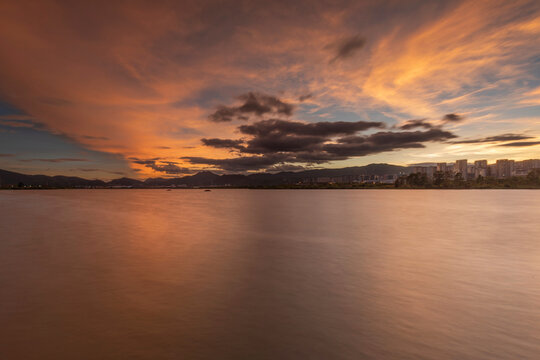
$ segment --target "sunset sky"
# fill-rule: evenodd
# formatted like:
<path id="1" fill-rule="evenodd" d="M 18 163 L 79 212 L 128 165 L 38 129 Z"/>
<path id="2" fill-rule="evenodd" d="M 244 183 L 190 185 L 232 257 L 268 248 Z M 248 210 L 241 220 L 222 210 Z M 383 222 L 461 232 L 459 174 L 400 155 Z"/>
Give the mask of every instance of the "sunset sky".
<path id="1" fill-rule="evenodd" d="M 204 169 L 219 172 L 277 171 L 319 167 L 344 167 L 383 162 L 401 165 L 426 162 L 509 158 L 516 159 L 540 158 L 540 1 L 527 1 L 383 1 L 41 1 L 0 1 L 0 169 L 32 174 L 56 174 L 106 179 L 124 176 L 140 178 L 182 176 Z"/>

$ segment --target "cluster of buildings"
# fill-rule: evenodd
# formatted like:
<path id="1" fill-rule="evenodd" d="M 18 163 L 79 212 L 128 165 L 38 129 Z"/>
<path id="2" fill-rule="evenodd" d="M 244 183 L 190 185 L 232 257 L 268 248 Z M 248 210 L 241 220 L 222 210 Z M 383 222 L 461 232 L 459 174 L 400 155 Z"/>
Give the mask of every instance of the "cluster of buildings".
<path id="1" fill-rule="evenodd" d="M 436 166 L 431 165 L 421 166 L 412 166 L 412 173 L 419 173 L 426 174 L 427 178 L 432 180 L 436 172 L 440 172 L 453 175 L 460 174 L 464 180 L 477 179 L 479 176 L 484 177 L 491 177 L 499 179 L 509 178 L 513 176 L 525 176 L 535 169 L 540 169 L 540 159 L 534 159 L 519 161 L 505 159 L 497 160 L 492 164 L 488 164 L 487 160 L 478 160 L 473 163 L 468 163 L 467 159 L 458 160 L 454 163 L 437 163 Z"/>
<path id="2" fill-rule="evenodd" d="M 352 184 L 358 183 L 369 184 L 393 184 L 401 174 L 389 174 L 385 175 L 351 175 L 328 177 L 316 177 L 306 178 L 302 180 L 299 184 Z"/>
<path id="3" fill-rule="evenodd" d="M 516 176 L 525 176 L 535 169 L 540 169 L 540 159 L 534 159 L 519 161 L 504 159 L 497 160 L 495 163 L 489 164 L 487 160 L 479 160 L 469 163 L 467 159 L 458 160 L 453 163 L 445 163 L 417 165 L 409 167 L 408 170 L 397 174 L 375 175 L 354 175 L 314 177 L 305 178 L 297 183 L 300 184 L 394 184 L 397 179 L 409 173 L 416 173 L 425 174 L 430 181 L 433 181 L 436 173 L 441 173 L 446 177 L 453 177 L 460 173 L 462 180 L 474 180 L 480 177 L 490 177 L 500 179 L 504 179 Z"/>

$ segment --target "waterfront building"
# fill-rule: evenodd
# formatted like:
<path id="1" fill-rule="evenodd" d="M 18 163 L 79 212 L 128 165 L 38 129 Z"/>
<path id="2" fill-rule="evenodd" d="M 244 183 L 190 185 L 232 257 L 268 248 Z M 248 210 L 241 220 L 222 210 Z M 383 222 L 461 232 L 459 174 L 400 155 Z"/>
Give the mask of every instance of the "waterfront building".
<path id="1" fill-rule="evenodd" d="M 488 164 L 487 160 L 478 160 L 474 162 L 473 171 L 473 178 L 475 179 L 479 177 L 480 176 L 484 177 L 488 176 Z"/>
<path id="2" fill-rule="evenodd" d="M 454 169 L 453 169 L 455 174 L 461 173 L 463 179 L 467 179 L 468 170 L 468 166 L 467 159 L 461 159 L 463 160 L 458 160 L 455 162 Z"/>
<path id="3" fill-rule="evenodd" d="M 514 175 L 514 160 L 502 159 L 496 161 L 496 177 L 500 179 L 508 178 Z"/>
<path id="4" fill-rule="evenodd" d="M 447 163 L 437 163 L 437 167 L 436 165 L 437 171 L 443 172 L 443 173 L 447 171 L 449 171 L 448 168 Z"/>
<path id="5" fill-rule="evenodd" d="M 474 162 L 474 166 L 478 168 L 487 168 L 488 164 L 487 160 L 478 160 Z"/>

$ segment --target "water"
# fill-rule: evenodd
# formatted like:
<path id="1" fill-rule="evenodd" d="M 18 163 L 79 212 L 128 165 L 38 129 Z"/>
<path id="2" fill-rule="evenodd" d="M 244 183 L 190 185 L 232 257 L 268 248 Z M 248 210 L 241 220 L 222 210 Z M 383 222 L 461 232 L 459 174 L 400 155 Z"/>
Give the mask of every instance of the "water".
<path id="1" fill-rule="evenodd" d="M 197 190 L 57 190 L 53 191 L 0 191 L 0 359 L 326 359 L 539 359 L 540 350 L 540 191 L 528 190 L 412 190 L 215 190 L 208 192 Z"/>

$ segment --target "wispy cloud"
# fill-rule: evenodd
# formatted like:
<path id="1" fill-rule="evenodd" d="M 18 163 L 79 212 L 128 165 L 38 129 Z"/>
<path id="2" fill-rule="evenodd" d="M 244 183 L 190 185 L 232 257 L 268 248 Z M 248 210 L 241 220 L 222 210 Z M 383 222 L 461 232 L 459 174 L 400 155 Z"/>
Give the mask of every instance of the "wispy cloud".
<path id="1" fill-rule="evenodd" d="M 457 144 L 465 144 L 486 143 L 501 142 L 531 139 L 535 137 L 526 135 L 518 134 L 514 134 L 509 133 L 505 134 L 490 136 L 482 138 L 461 140 L 457 141 L 453 141 L 452 143 Z"/>
<path id="2" fill-rule="evenodd" d="M 514 142 L 502 144 L 497 145 L 499 146 L 512 147 L 524 147 L 540 145 L 540 141 L 525 141 L 523 142 Z"/>
<path id="3" fill-rule="evenodd" d="M 88 159 L 80 158 L 37 158 L 35 159 L 21 159 L 18 161 L 25 162 L 43 162 L 54 163 L 73 162 L 85 162 L 89 161 Z"/>

